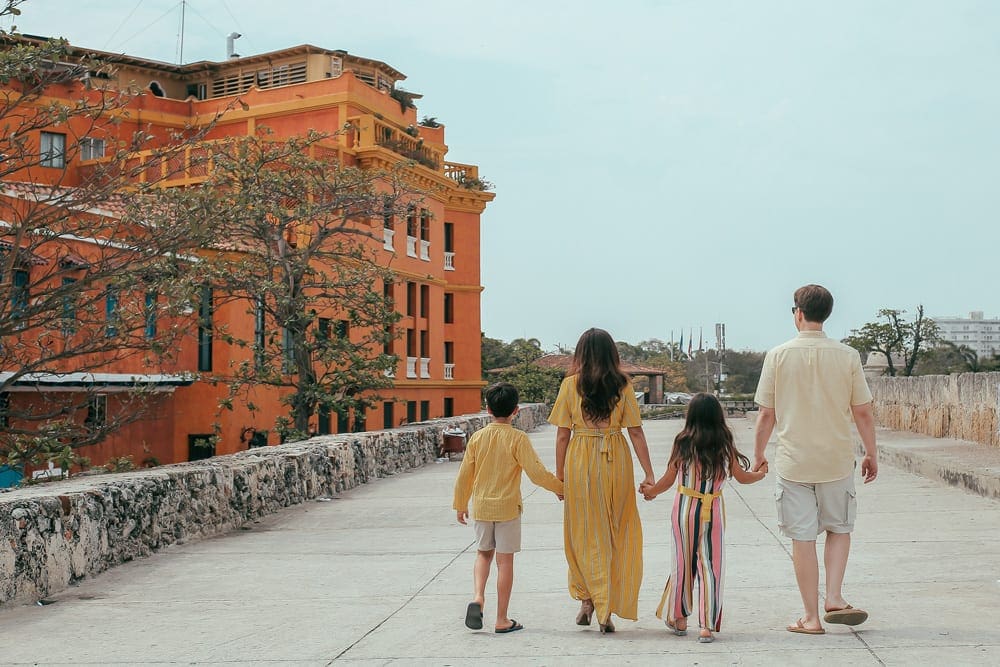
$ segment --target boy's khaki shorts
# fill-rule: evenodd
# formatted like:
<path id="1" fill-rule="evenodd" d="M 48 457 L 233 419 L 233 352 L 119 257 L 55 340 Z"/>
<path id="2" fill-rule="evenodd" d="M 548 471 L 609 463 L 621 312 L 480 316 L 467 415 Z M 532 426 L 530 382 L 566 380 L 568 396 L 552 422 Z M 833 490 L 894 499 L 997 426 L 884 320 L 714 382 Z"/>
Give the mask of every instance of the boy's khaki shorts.
<path id="1" fill-rule="evenodd" d="M 477 542 L 477 550 L 482 551 L 490 551 L 495 549 L 499 553 L 518 553 L 521 549 L 521 517 L 512 520 L 501 522 L 482 521 L 474 520 L 473 524 Z"/>
<path id="2" fill-rule="evenodd" d="M 856 513 L 856 493 L 853 473 L 840 480 L 820 483 L 801 483 L 777 477 L 776 502 L 779 528 L 785 536 L 798 541 L 815 541 L 817 535 L 825 531 L 836 533 L 849 533 L 853 531 Z"/>

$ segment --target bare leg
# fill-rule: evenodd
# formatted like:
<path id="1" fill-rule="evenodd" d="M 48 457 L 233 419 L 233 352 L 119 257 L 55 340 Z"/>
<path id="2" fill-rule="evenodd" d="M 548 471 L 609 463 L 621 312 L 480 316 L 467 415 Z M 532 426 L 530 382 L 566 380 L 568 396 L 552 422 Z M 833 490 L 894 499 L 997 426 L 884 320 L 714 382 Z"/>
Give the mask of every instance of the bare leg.
<path id="1" fill-rule="evenodd" d="M 851 533 L 834 533 L 827 531 L 824 558 L 826 577 L 825 611 L 845 608 L 847 604 L 842 595 L 842 585 L 846 569 L 851 543 Z"/>
<path id="2" fill-rule="evenodd" d="M 495 629 L 503 629 L 511 626 L 511 621 L 508 617 L 508 609 L 512 588 L 514 572 L 513 566 L 514 562 L 514 553 L 496 553 L 498 573 L 497 586 L 497 611 Z"/>
<path id="3" fill-rule="evenodd" d="M 484 551 L 478 551 L 474 567 L 474 602 L 477 602 L 482 607 L 484 604 L 485 588 L 490 571 L 494 554 L 494 550 Z"/>
<path id="4" fill-rule="evenodd" d="M 801 619 L 802 626 L 811 629 L 817 629 L 821 627 L 818 609 L 819 605 L 819 595 L 818 588 L 819 572 L 815 541 L 803 541 L 793 540 L 793 563 L 799 589 L 805 612 Z"/>

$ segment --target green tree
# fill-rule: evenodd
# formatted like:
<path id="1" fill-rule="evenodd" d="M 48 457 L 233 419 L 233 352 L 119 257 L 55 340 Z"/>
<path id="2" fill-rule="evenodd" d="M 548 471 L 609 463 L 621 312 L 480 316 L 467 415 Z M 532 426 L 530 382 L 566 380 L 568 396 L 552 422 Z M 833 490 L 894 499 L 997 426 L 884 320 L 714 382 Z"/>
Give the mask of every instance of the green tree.
<path id="1" fill-rule="evenodd" d="M 842 342 L 856 349 L 862 355 L 872 352 L 883 353 L 887 361 L 887 373 L 891 376 L 901 375 L 912 376 L 917 363 L 939 339 L 939 328 L 933 320 L 925 316 L 923 306 L 919 305 L 911 322 L 904 318 L 906 311 L 894 309 L 882 309 L 878 311 L 878 319 L 852 331 Z M 903 358 L 903 368 L 896 368 L 894 358 Z"/>
<path id="2" fill-rule="evenodd" d="M 113 371 L 120 362 L 138 359 L 151 375 L 170 367 L 180 337 L 187 331 L 183 310 L 191 295 L 189 259 L 204 241 L 206 229 L 199 217 L 181 217 L 154 228 L 149 213 L 157 209 L 163 179 L 170 179 L 186 148 L 199 142 L 212 123 L 196 131 L 184 127 L 162 141 L 142 129 L 125 135 L 119 127 L 139 92 L 101 84 L 110 80 L 97 75 L 111 71 L 111 64 L 76 55 L 64 39 L 37 40 L 0 28 L 0 178 L 5 190 L 0 203 L 0 377 L 4 429 L 0 429 L 0 463 L 29 464 L 70 460 L 72 449 L 102 441 L 114 431 L 142 416 L 148 403 L 162 397 L 140 382 L 119 395 L 124 408 L 87 419 L 101 388 L 86 380 L 89 373 Z M 71 371 L 82 374 L 85 383 L 74 392 L 41 392 L 30 402 L 8 390 L 36 375 Z M 93 150 L 92 137 L 105 137 L 104 157 L 92 163 L 82 183 L 67 185 L 85 146 Z M 0 1 L 0 20 L 19 15 L 24 0 Z M 45 173 L 45 184 L 34 182 L 37 173 Z M 140 172 L 150 178 L 140 184 Z"/>
<path id="3" fill-rule="evenodd" d="M 488 337 L 483 333 L 481 333 L 481 367 L 484 380 L 492 377 L 487 371 L 508 367 L 515 362 L 515 358 L 511 349 L 504 341 Z"/>
<path id="4" fill-rule="evenodd" d="M 746 350 L 742 351 L 727 350 L 725 354 L 723 372 L 727 375 L 724 384 L 726 394 L 750 394 L 755 392 L 761 374 L 765 353 Z"/>
<path id="5" fill-rule="evenodd" d="M 564 374 L 562 370 L 539 367 L 535 362 L 545 354 L 538 339 L 532 338 L 519 338 L 507 343 L 497 339 L 487 338 L 484 333 L 482 351 L 484 378 L 489 382 L 507 382 L 517 387 L 521 402 L 542 402 L 551 404 L 555 399 Z"/>
<path id="6" fill-rule="evenodd" d="M 979 360 L 974 350 L 964 345 L 957 345 L 949 341 L 942 341 L 939 345 L 929 350 L 920 360 L 916 367 L 916 375 L 945 375 L 953 373 L 970 372 L 976 372 L 979 368 Z"/>
<path id="7" fill-rule="evenodd" d="M 496 381 L 508 382 L 518 389 L 520 401 L 528 403 L 546 403 L 551 405 L 556 399 L 560 385 L 564 376 L 563 371 L 551 368 L 542 368 L 530 363 L 519 363 L 497 374 Z"/>
<path id="8" fill-rule="evenodd" d="M 366 221 L 377 220 L 380 234 L 383 215 L 405 215 L 404 194 L 413 195 L 403 186 L 400 174 L 343 166 L 323 144 L 330 136 L 318 132 L 279 141 L 262 131 L 255 136 L 234 138 L 214 145 L 212 174 L 203 188 L 180 195 L 178 204 L 198 207 L 223 240 L 218 258 L 209 263 L 207 278 L 218 296 L 216 304 L 235 301 L 246 309 L 247 319 L 258 323 L 252 337 L 239 331 L 221 329 L 213 333 L 228 343 L 253 352 L 218 374 L 215 380 L 229 384 L 231 401 L 253 387 L 268 386 L 280 391 L 290 416 L 279 420 L 275 427 L 287 440 L 307 436 L 311 417 L 318 412 L 355 415 L 355 428 L 359 427 L 365 410 L 380 400 L 379 391 L 390 387 L 398 358 L 386 351 L 398 314 L 382 286 L 393 282 L 393 274 L 376 261 L 374 228 Z"/>

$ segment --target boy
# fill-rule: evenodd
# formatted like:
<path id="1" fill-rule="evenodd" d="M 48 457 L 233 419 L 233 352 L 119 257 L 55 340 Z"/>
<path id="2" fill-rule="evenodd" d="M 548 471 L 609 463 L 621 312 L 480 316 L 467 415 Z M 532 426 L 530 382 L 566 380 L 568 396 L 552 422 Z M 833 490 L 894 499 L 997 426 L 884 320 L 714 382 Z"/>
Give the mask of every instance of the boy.
<path id="1" fill-rule="evenodd" d="M 522 469 L 534 483 L 561 496 L 564 486 L 540 461 L 527 435 L 511 426 L 518 409 L 518 391 L 512 384 L 498 383 L 486 389 L 485 398 L 493 422 L 472 436 L 467 446 L 455 486 L 453 507 L 457 512 L 457 520 L 464 525 L 469 514 L 468 507 L 470 495 L 474 498 L 474 525 L 478 552 L 474 568 L 474 600 L 468 605 L 465 623 L 471 629 L 482 629 L 485 589 L 495 550 L 498 571 L 495 633 L 507 633 L 523 629 L 521 624 L 507 616 L 513 580 L 513 555 L 520 550 L 522 499 L 519 491 Z"/>

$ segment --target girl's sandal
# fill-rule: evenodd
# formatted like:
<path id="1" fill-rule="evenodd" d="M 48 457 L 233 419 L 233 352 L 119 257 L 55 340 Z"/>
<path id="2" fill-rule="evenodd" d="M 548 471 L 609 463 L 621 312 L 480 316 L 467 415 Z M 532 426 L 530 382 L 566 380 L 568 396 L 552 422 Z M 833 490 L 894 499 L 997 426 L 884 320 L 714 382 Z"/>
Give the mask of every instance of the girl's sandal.
<path id="1" fill-rule="evenodd" d="M 679 636 L 683 636 L 687 635 L 687 629 L 680 629 L 676 626 L 674 622 L 667 620 L 665 622 L 667 626 L 674 635 Z"/>

